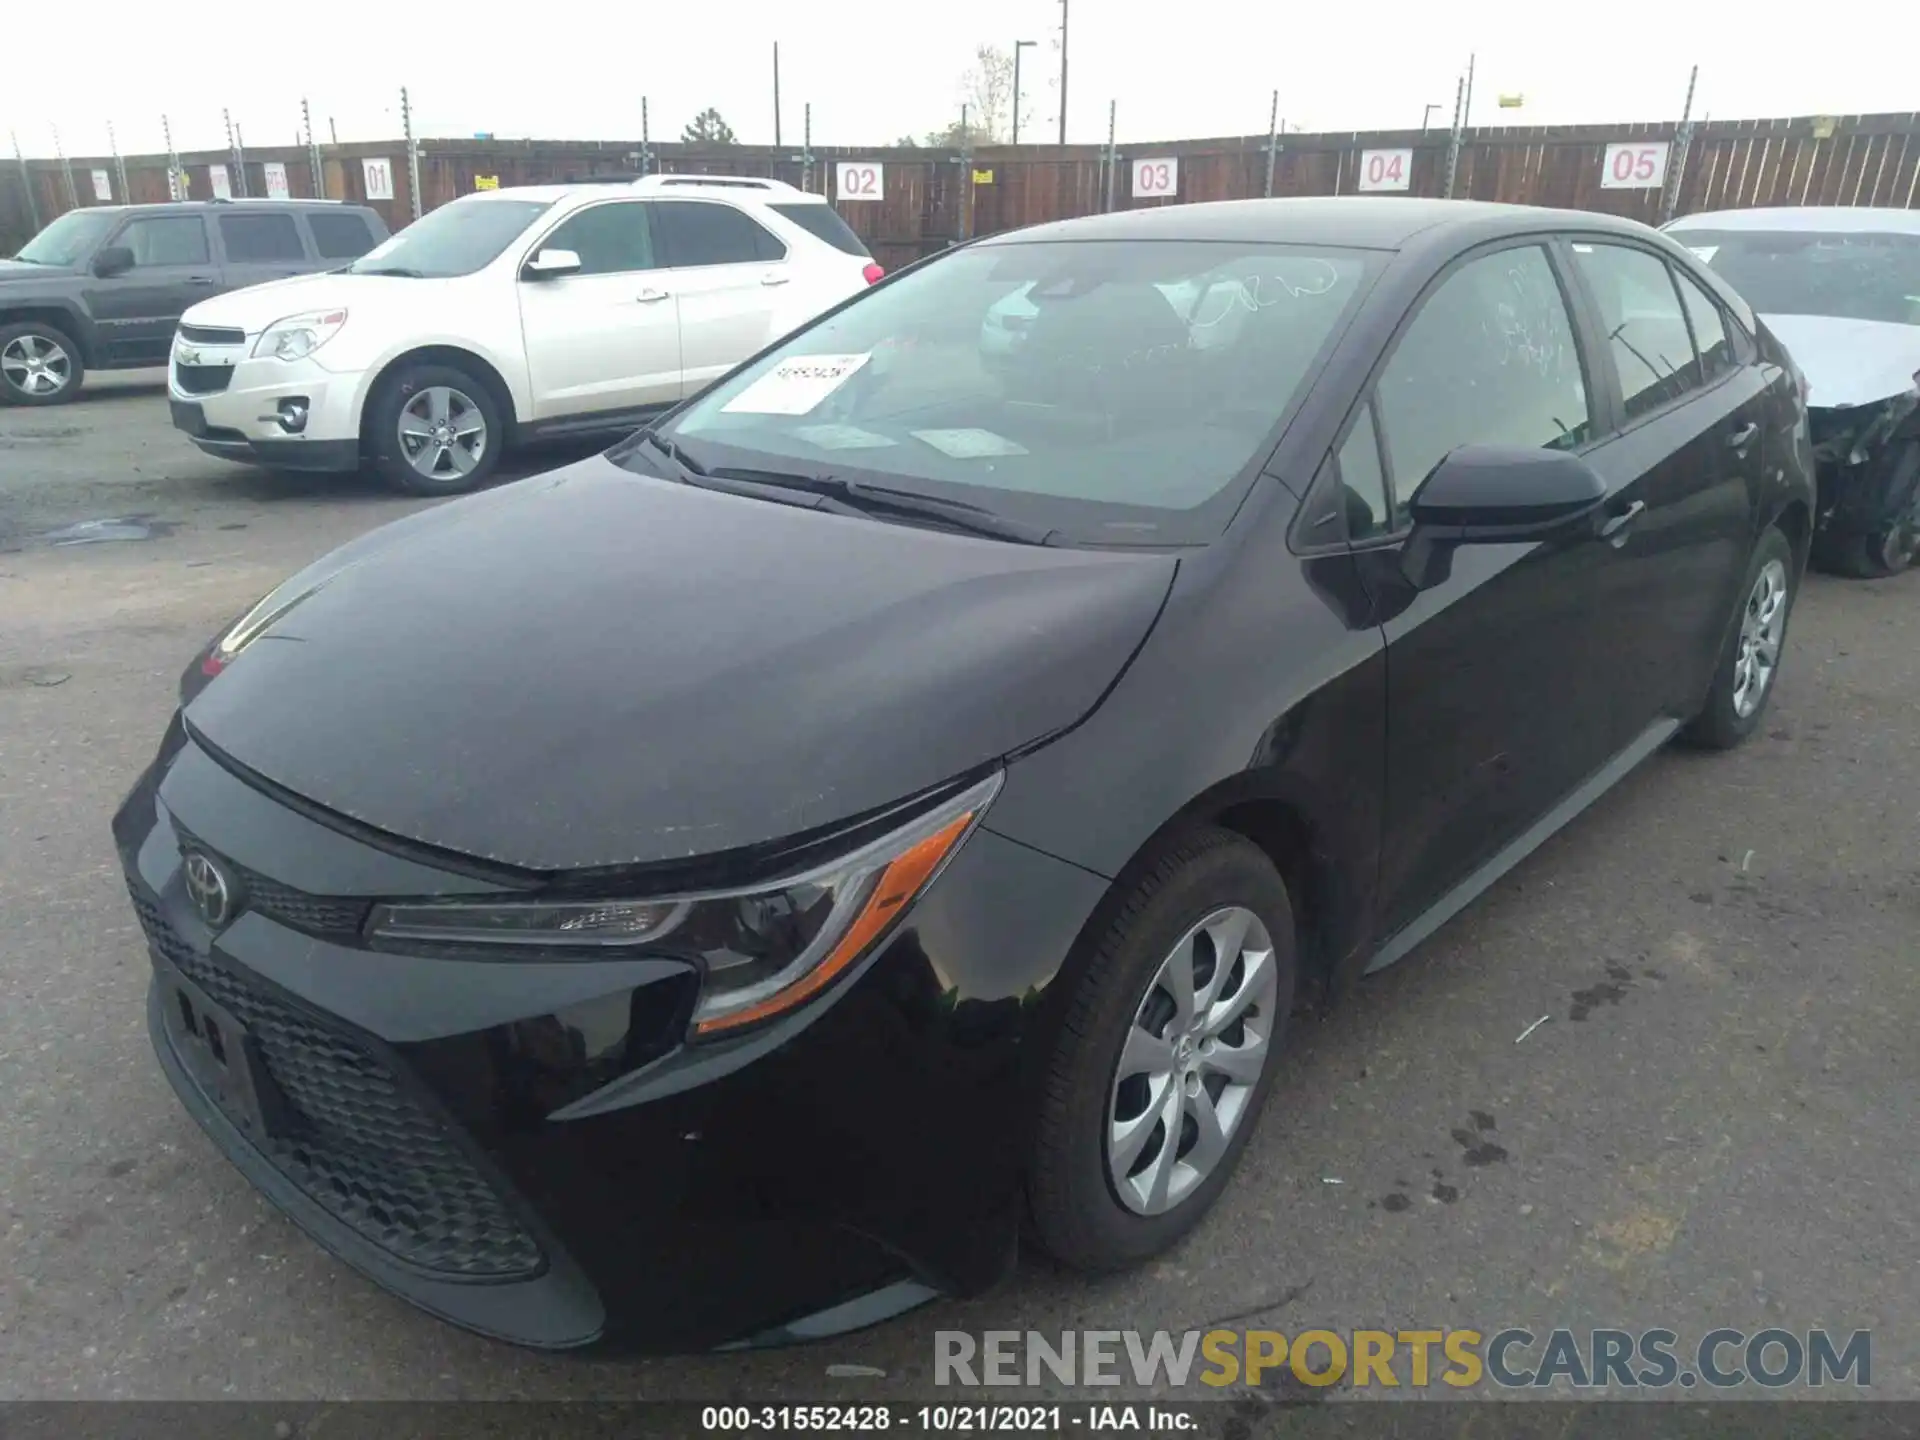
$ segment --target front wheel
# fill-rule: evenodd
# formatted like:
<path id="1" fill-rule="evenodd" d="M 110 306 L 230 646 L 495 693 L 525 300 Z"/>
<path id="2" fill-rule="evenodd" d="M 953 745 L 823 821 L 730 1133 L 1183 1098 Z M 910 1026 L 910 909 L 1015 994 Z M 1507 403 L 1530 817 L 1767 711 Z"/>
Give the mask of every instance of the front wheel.
<path id="1" fill-rule="evenodd" d="M 438 364 L 405 365 L 383 380 L 370 402 L 364 435 L 369 456 L 382 478 L 398 489 L 414 495 L 444 496 L 462 493 L 484 484 L 496 470 L 505 436 L 502 415 L 486 385 L 459 368 Z"/>
<path id="2" fill-rule="evenodd" d="M 1716 672 L 1706 706 L 1684 731 L 1685 739 L 1706 748 L 1727 750 L 1745 741 L 1758 727 L 1771 697 L 1783 649 L 1798 570 L 1791 545 L 1781 529 L 1770 528 L 1755 548 L 1741 593 L 1741 608 Z"/>
<path id="3" fill-rule="evenodd" d="M 1897 467 L 1886 488 L 1890 494 L 1906 493 L 1909 499 L 1899 512 L 1870 531 L 1856 531 L 1816 537 L 1814 559 L 1822 570 L 1855 578 L 1882 579 L 1902 573 L 1920 559 L 1920 441 L 1909 442 L 1894 463 Z"/>
<path id="4" fill-rule="evenodd" d="M 1027 1190 L 1033 1230 L 1042 1248 L 1067 1265 L 1096 1272 L 1137 1264 L 1168 1248 L 1199 1222 L 1220 1194 L 1248 1142 L 1275 1071 L 1295 988 L 1294 922 L 1286 886 L 1265 854 L 1240 835 L 1204 828 L 1171 845 L 1125 896 L 1072 996 L 1046 1078 Z"/>
<path id="5" fill-rule="evenodd" d="M 24 406 L 48 406 L 72 401 L 79 394 L 85 371 L 79 345 L 63 331 L 45 322 L 29 321 L 0 327 L 0 402 Z"/>

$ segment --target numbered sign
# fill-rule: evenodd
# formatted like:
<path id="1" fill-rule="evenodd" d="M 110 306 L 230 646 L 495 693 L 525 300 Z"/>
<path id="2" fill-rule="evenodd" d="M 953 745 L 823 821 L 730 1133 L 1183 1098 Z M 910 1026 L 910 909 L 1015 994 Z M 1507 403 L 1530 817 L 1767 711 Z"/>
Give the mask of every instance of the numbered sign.
<path id="1" fill-rule="evenodd" d="M 1362 192 L 1405 191 L 1409 189 L 1413 153 L 1411 149 L 1369 150 L 1361 153 L 1357 189 Z"/>
<path id="2" fill-rule="evenodd" d="M 884 198 L 884 166 L 874 162 L 836 162 L 836 191 L 838 198 L 845 200 L 867 200 L 878 201 Z"/>
<path id="3" fill-rule="evenodd" d="M 1664 185 L 1669 152 L 1668 141 L 1613 143 L 1606 146 L 1603 162 L 1602 188 L 1659 188 Z"/>
<path id="4" fill-rule="evenodd" d="M 92 184 L 95 198 L 101 201 L 110 201 L 112 197 L 111 183 L 108 171 L 101 169 L 94 169 L 91 173 Z"/>
<path id="5" fill-rule="evenodd" d="M 1132 177 L 1132 194 L 1134 198 L 1158 198 L 1175 196 L 1178 190 L 1178 158 L 1161 159 L 1141 159 L 1133 162 Z"/>
<path id="6" fill-rule="evenodd" d="M 366 198 L 370 200 L 390 200 L 394 198 L 394 185 L 392 164 L 388 158 L 368 158 L 363 160 L 363 170 Z"/>
<path id="7" fill-rule="evenodd" d="M 217 199 L 231 199 L 231 177 L 226 165 L 208 166 L 208 171 L 211 194 Z"/>
<path id="8" fill-rule="evenodd" d="M 266 190 L 269 199 L 284 200 L 290 198 L 290 188 L 285 164 L 281 162 L 266 162 L 263 167 Z"/>

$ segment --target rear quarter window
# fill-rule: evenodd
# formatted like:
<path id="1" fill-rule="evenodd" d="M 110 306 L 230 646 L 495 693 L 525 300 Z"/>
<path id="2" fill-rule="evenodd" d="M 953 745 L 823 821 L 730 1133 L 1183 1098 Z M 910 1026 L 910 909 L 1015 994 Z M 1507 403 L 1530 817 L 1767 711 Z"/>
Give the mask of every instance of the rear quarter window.
<path id="1" fill-rule="evenodd" d="M 374 246 L 375 238 L 365 216 L 355 211 L 316 211 L 307 212 L 307 219 L 319 256 L 330 259 L 356 259 L 365 254 Z"/>
<path id="2" fill-rule="evenodd" d="M 866 245 L 831 206 L 824 204 L 775 204 L 767 207 L 774 213 L 805 230 L 816 238 L 847 254 L 863 258 L 871 258 L 871 253 Z"/>

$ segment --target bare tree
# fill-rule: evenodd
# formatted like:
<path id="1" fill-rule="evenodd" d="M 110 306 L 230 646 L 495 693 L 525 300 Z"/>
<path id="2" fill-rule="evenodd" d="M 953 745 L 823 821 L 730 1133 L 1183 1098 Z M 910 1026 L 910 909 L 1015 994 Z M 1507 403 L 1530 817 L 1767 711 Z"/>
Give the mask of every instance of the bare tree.
<path id="1" fill-rule="evenodd" d="M 983 43 L 976 48 L 974 63 L 963 77 L 962 94 L 976 143 L 1004 143 L 1008 136 L 1014 100 L 1014 58 L 1008 49 Z"/>

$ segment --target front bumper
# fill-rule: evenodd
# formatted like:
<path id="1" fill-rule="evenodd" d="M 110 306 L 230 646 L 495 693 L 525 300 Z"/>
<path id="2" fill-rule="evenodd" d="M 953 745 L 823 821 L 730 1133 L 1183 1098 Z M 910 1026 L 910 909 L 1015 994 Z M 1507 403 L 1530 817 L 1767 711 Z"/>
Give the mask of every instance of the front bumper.
<path id="1" fill-rule="evenodd" d="M 251 359 L 242 345 L 228 349 L 200 346 L 190 352 L 196 364 L 186 364 L 177 345 L 169 364 L 169 398 L 173 423 L 207 454 L 281 468 L 311 471 L 352 471 L 358 467 L 362 374 L 331 372 L 312 359 L 290 362 Z M 303 403 L 306 422 L 296 432 L 283 423 L 282 402 Z"/>
<path id="2" fill-rule="evenodd" d="M 1000 1278 L 1013 1259 L 1029 1098 L 1039 996 L 1100 894 L 1098 879 L 983 830 L 974 835 L 895 937 L 838 989 L 780 1026 L 720 1047 L 681 1045 L 690 977 L 669 961 L 470 962 L 369 951 L 348 930 L 373 895 L 467 893 L 492 886 L 384 851 L 298 814 L 244 783 L 188 739 L 176 720 L 167 746 L 115 817 L 115 836 L 156 969 L 149 1021 L 164 1073 L 216 1145 L 288 1216 L 340 1259 L 435 1315 L 486 1335 L 552 1349 L 603 1341 L 668 1352 L 795 1339 L 870 1324 L 935 1294 L 976 1292 Z M 164 1009 L 179 977 L 239 1024 L 280 1111 L 265 1134 L 197 1076 Z M 188 899 L 180 858 L 183 844 L 221 857 L 253 897 L 233 921 L 210 932 Z"/>

